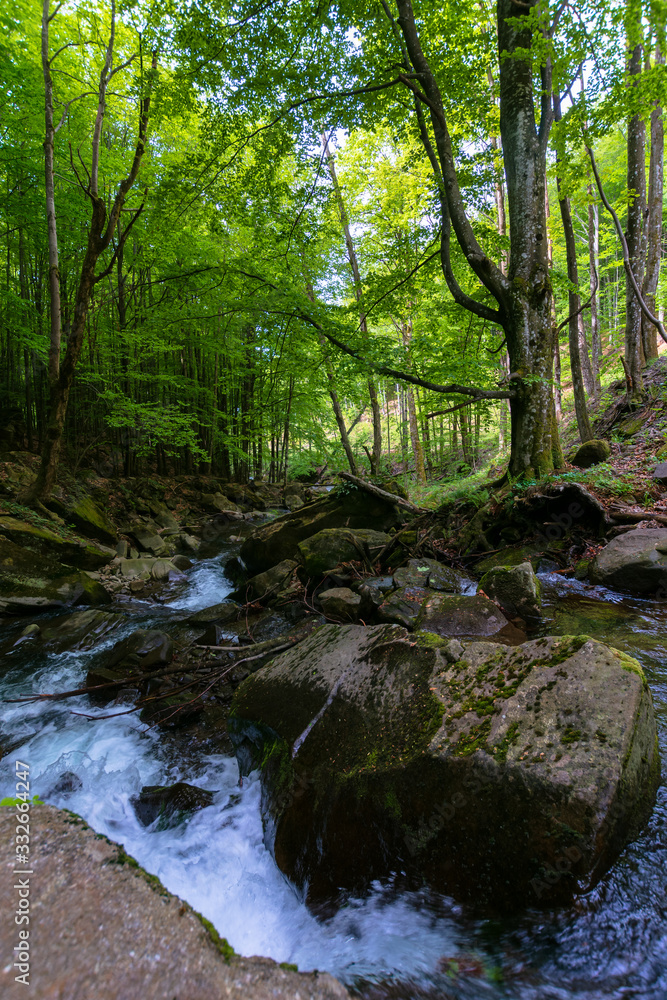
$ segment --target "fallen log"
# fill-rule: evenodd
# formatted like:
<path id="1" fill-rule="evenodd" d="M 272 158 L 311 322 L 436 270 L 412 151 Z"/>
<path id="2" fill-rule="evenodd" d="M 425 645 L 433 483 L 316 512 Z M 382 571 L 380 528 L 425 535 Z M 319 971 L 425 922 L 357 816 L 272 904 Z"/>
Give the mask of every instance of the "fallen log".
<path id="1" fill-rule="evenodd" d="M 609 511 L 611 518 L 618 523 L 635 524 L 647 520 L 654 520 L 663 525 L 667 525 L 667 516 L 654 513 L 650 511 L 635 511 L 628 508 L 611 507 Z"/>
<path id="2" fill-rule="evenodd" d="M 340 477 L 352 483 L 359 488 L 378 498 L 416 514 L 424 514 L 429 512 L 425 509 L 421 508 L 402 498 L 394 494 L 390 493 L 347 472 L 340 472 Z"/>

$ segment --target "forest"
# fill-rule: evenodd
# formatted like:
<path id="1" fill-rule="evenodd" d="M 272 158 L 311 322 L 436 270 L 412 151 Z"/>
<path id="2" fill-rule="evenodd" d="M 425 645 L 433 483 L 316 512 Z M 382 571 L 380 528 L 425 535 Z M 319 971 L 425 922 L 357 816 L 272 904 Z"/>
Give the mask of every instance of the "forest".
<path id="1" fill-rule="evenodd" d="M 5 443 L 43 454 L 38 494 L 49 495 L 60 453 L 71 466 L 122 474 L 208 471 L 225 479 L 282 481 L 318 467 L 409 472 L 416 483 L 469 470 L 497 455 L 514 479 L 541 474 L 563 464 L 558 429 L 564 414 L 575 421 L 581 443 L 594 438 L 589 410 L 600 398 L 602 383 L 625 377 L 630 401 L 642 397 L 642 368 L 662 343 L 664 4 L 523 4 L 460 2 L 437 5 L 253 3 L 45 5 L 11 1 L 2 8 L 2 233 L 4 273 L 0 289 L 0 402 Z M 628 58 L 618 58 L 621 34 Z"/>
<path id="2" fill-rule="evenodd" d="M 0 4 L 0 842 L 6 877 L 0 878 L 0 996 L 108 1000 L 621 1000 L 666 998 L 667 794 L 660 760 L 667 754 L 667 293 L 663 110 L 667 96 L 666 0 L 5 0 Z"/>

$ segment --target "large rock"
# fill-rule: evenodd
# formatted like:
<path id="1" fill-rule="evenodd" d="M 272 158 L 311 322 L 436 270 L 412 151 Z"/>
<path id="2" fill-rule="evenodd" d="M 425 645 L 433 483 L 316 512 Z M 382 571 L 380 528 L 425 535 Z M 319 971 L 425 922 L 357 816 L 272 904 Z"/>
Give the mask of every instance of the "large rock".
<path id="1" fill-rule="evenodd" d="M 71 606 L 98 606 L 110 603 L 112 598 L 101 584 L 82 570 L 52 579 L 41 579 L 23 580 L 12 585 L 12 593 L 4 593 L 7 581 L 0 582 L 0 613 L 9 614 L 24 614 L 39 611 L 49 611 Z"/>
<path id="2" fill-rule="evenodd" d="M 488 571 L 480 580 L 479 589 L 491 600 L 497 602 L 506 614 L 513 616 L 534 617 L 539 615 L 541 607 L 541 589 L 539 581 L 529 561 L 516 566 L 496 567 Z"/>
<path id="3" fill-rule="evenodd" d="M 422 614 L 422 609 L 428 597 L 428 592 L 425 587 L 411 586 L 406 586 L 392 592 L 389 592 L 377 609 L 377 617 L 382 622 L 400 625 L 412 631 L 417 628 Z"/>
<path id="4" fill-rule="evenodd" d="M 190 616 L 186 621 L 190 624 L 223 624 L 237 619 L 239 612 L 238 606 L 230 601 L 226 601 L 211 606 L 201 610 Z"/>
<path id="5" fill-rule="evenodd" d="M 589 576 L 591 581 L 611 588 L 641 594 L 652 594 L 664 598 L 667 593 L 667 529 L 647 529 L 637 528 L 616 537 L 601 550 L 590 565 Z"/>
<path id="6" fill-rule="evenodd" d="M 411 559 L 406 566 L 396 570 L 394 574 L 394 581 L 398 588 L 408 586 L 428 587 L 432 590 L 442 591 L 457 594 L 463 593 L 470 585 L 471 581 L 460 572 L 433 559 Z"/>
<path id="7" fill-rule="evenodd" d="M 308 576 L 313 578 L 322 576 L 343 562 L 352 560 L 373 561 L 391 540 L 390 535 L 370 529 L 329 528 L 318 532 L 299 544 L 298 549 Z"/>
<path id="8" fill-rule="evenodd" d="M 232 512 L 240 513 L 240 509 L 238 505 L 234 503 L 223 494 L 219 492 L 214 494 L 210 494 L 202 493 L 201 498 L 202 504 L 206 510 L 212 513 L 219 512 L 219 513 Z"/>
<path id="9" fill-rule="evenodd" d="M 18 544 L 7 537 L 0 536 L 0 613 L 19 614 L 37 610 L 48 611 L 76 604 L 98 605 L 108 603 L 111 599 L 105 589 L 84 571 L 72 571 L 71 566 L 61 565 L 57 560 L 34 549 Z"/>
<path id="10" fill-rule="evenodd" d="M 243 603 L 255 600 L 262 601 L 274 596 L 282 589 L 288 585 L 297 566 L 294 560 L 285 559 L 264 572 L 253 577 L 245 584 L 241 586 L 231 593 L 230 597 Z"/>
<path id="11" fill-rule="evenodd" d="M 406 586 L 389 594 L 377 611 L 380 621 L 402 625 L 410 630 L 421 629 L 445 637 L 464 636 L 469 638 L 495 636 L 508 626 L 508 621 L 496 605 L 481 595 L 473 596 L 449 595 L 418 587 Z"/>
<path id="12" fill-rule="evenodd" d="M 100 544 L 84 539 L 63 537 L 48 527 L 40 526 L 9 516 L 1 516 L 0 521 L 0 534 L 17 546 L 34 553 L 39 560 L 35 565 L 44 568 L 63 566 L 79 569 L 96 570 L 110 561 L 115 555 L 115 551 Z M 4 543 L 0 539 L 0 552 Z"/>
<path id="13" fill-rule="evenodd" d="M 101 689 L 91 693 L 91 697 L 98 703 L 104 704 L 116 697 L 125 680 L 132 678 L 132 683 L 138 687 L 146 688 L 148 682 L 145 675 L 170 663 L 173 657 L 173 641 L 167 634 L 157 630 L 137 630 L 110 648 L 99 653 L 90 662 L 85 685 Z"/>
<path id="14" fill-rule="evenodd" d="M 345 622 L 350 621 L 358 621 L 362 615 L 362 596 L 346 587 L 336 587 L 318 593 L 318 599 L 325 615 L 329 618 Z"/>
<path id="15" fill-rule="evenodd" d="M 418 625 L 424 631 L 431 632 L 444 637 L 464 636 L 469 637 L 486 637 L 495 636 L 507 629 L 508 621 L 495 604 L 480 595 L 474 596 L 456 596 L 437 594 L 429 594 Z"/>
<path id="16" fill-rule="evenodd" d="M 658 482 L 662 485 L 667 485 L 667 462 L 660 462 L 656 467 L 653 473 L 652 478 Z"/>
<path id="17" fill-rule="evenodd" d="M 0 921 L 0 948 L 5 959 L 0 967 L 0 994 L 8 1000 L 18 1000 L 23 996 L 48 1000 L 156 1000 L 191 997 L 198 1000 L 344 1000 L 350 996 L 339 982 L 326 973 L 301 974 L 265 958 L 238 957 L 222 935 L 235 929 L 220 927 L 220 934 L 185 902 L 167 891 L 156 876 L 146 873 L 122 848 L 96 833 L 74 814 L 47 806 L 33 806 L 30 811 L 31 836 L 40 849 L 39 876 L 31 880 L 34 915 L 28 928 L 31 954 L 29 985 L 15 982 L 14 950 L 22 943 L 13 916 L 17 906 L 15 859 L 7 850 L 2 859 L 4 873 L 0 879 L 0 906 L 13 918 Z M 9 846 L 16 833 L 16 810 L 0 809 L 0 842 Z"/>
<path id="18" fill-rule="evenodd" d="M 596 464 L 604 462 L 610 457 L 611 451 L 609 442 L 603 439 L 593 439 L 581 445 L 572 459 L 572 464 L 581 468 L 588 468 Z"/>
<path id="19" fill-rule="evenodd" d="M 128 533 L 129 533 L 136 542 L 140 551 L 148 552 L 157 557 L 167 554 L 168 549 L 163 538 L 151 530 L 150 526 L 140 525 L 133 525 Z"/>
<path id="20" fill-rule="evenodd" d="M 396 507 L 359 490 L 346 488 L 345 492 L 331 494 L 298 510 L 282 516 L 260 527 L 243 542 L 240 554 L 250 574 L 259 573 L 285 559 L 297 558 L 299 543 L 326 528 L 371 528 L 377 531 L 385 531 L 403 521 L 404 517 Z"/>
<path id="21" fill-rule="evenodd" d="M 117 538 L 116 528 L 107 515 L 89 496 L 81 498 L 64 501 L 53 499 L 48 502 L 47 506 L 67 522 L 72 524 L 88 538 L 96 539 L 106 544 L 115 545 Z"/>
<path id="22" fill-rule="evenodd" d="M 71 613 L 51 619 L 39 628 L 39 637 L 45 648 L 51 651 L 78 650 L 89 650 L 120 627 L 126 620 L 122 615 L 106 611 L 86 610 Z"/>
<path id="23" fill-rule="evenodd" d="M 395 871 L 477 904 L 505 907 L 567 903 L 597 882 L 650 815 L 660 774 L 652 699 L 638 662 L 588 637 L 542 638 L 514 648 L 483 642 L 419 645 L 399 626 L 327 626 L 246 679 L 235 693 L 229 727 L 242 769 L 261 766 L 265 830 L 281 870 L 306 892 L 310 903 L 337 897 L 341 889 L 360 890 Z"/>

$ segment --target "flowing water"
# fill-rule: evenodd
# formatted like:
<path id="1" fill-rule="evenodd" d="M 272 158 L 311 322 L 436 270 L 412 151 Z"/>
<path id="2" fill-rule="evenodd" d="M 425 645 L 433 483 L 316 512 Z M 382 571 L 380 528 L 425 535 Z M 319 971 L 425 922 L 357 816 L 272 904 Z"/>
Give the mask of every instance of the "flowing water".
<path id="1" fill-rule="evenodd" d="M 610 1000 L 615 997 L 663 1000 L 667 997 L 667 796 L 661 787 L 652 819 L 640 839 L 630 846 L 596 889 L 570 909 L 548 912 L 533 910 L 511 919 L 477 919 L 446 896 L 395 890 L 391 883 L 377 885 L 365 899 L 349 899 L 332 919 L 316 919 L 276 867 L 263 842 L 257 776 L 252 776 L 240 790 L 235 759 L 222 755 L 194 756 L 179 750 L 178 740 L 144 728 L 135 715 L 107 716 L 110 708 L 94 708 L 85 696 L 63 703 L 3 704 L 0 740 L 6 756 L 0 764 L 0 795 L 13 795 L 13 767 L 17 758 L 30 765 L 32 790 L 49 803 L 80 813 L 94 829 L 119 842 L 170 889 L 205 914 L 239 953 L 264 955 L 308 969 L 328 970 L 367 998 L 510 998 L 516 1000 Z M 667 657 L 663 645 L 667 607 L 656 602 L 628 598 L 553 576 L 543 577 L 546 598 L 544 634 L 587 633 L 630 652 L 641 661 L 653 689 L 663 757 L 667 760 Z M 0 697 L 74 688 L 84 680 L 89 653 L 33 654 L 28 640 L 6 657 Z M 218 557 L 200 562 L 189 573 L 188 587 L 166 607 L 127 601 L 124 622 L 104 640 L 108 644 L 139 627 L 168 627 L 169 618 L 222 601 L 230 589 Z M 179 779 L 215 791 L 214 803 L 175 828 L 161 830 L 139 824 L 130 799 L 146 784 L 170 784 Z M 82 784 L 75 792 L 57 792 L 58 778 L 65 772 L 74 772 Z"/>

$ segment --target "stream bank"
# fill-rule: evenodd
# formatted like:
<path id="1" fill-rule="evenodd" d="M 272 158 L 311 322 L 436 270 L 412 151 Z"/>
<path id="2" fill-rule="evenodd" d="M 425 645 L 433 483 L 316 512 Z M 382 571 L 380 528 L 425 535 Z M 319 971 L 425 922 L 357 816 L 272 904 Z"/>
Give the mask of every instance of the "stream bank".
<path id="1" fill-rule="evenodd" d="M 300 895 L 282 878 L 265 846 L 260 811 L 260 782 L 254 774 L 239 789 L 237 762 L 223 750 L 203 743 L 194 729 L 146 729 L 134 715 L 119 715 L 130 706 L 96 707 L 83 695 L 66 702 L 5 705 L 3 716 L 3 791 L 9 786 L 7 764 L 17 752 L 31 760 L 36 792 L 48 801 L 80 813 L 98 831 L 119 842 L 170 889 L 204 914 L 241 954 L 264 954 L 306 969 L 327 969 L 365 997 L 444 997 L 581 998 L 587 1000 L 627 995 L 628 989 L 652 1000 L 663 996 L 667 979 L 664 936 L 667 855 L 662 834 L 666 811 L 663 788 L 647 827 L 592 892 L 565 909 L 539 912 L 531 908 L 515 917 L 484 918 L 445 895 L 403 885 L 400 872 L 371 886 L 363 896 L 348 895 L 334 916 L 319 918 L 307 910 Z M 590 633 L 638 657 L 652 686 L 662 750 L 664 754 L 667 671 L 662 646 L 665 618 L 663 603 L 652 598 L 629 598 L 548 572 L 548 565 L 538 574 L 544 595 L 539 630 L 546 635 Z M 176 631 L 198 610 L 225 602 L 232 588 L 224 567 L 238 557 L 240 542 L 218 541 L 219 553 L 194 562 L 171 594 L 163 590 L 161 603 L 133 598 L 114 602 L 121 619 L 96 645 L 95 654 L 141 627 Z M 86 678 L 91 649 L 39 653 L 23 641 L 7 655 L 2 697 L 73 688 Z M 142 826 L 132 801 L 144 785 L 165 785 L 181 780 L 214 792 L 213 804 L 172 827 Z M 67 771 L 78 775 L 81 787 L 63 787 L 58 781 Z M 6 624 L 17 639 L 26 626 L 26 618 Z M 353 578 L 354 565 L 344 571 Z"/>

